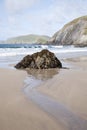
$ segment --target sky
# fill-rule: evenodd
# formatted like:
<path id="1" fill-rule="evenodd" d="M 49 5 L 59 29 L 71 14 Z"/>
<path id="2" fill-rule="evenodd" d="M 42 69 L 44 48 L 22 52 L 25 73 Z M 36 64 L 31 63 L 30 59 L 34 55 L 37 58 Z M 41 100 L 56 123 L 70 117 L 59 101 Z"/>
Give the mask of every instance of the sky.
<path id="1" fill-rule="evenodd" d="M 66 23 L 78 17 L 82 16 L 87 15 L 87 0 L 0 0 L 0 40 L 4 40 L 9 38 L 12 37 L 23 35 L 32 34 L 47 35 L 51 36 L 57 31 L 63 27 Z"/>

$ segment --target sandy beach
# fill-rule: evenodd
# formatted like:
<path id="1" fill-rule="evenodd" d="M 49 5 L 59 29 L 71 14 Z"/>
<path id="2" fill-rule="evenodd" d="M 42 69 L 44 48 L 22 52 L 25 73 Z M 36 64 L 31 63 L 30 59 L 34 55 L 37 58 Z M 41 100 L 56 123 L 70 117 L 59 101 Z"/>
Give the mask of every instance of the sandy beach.
<path id="1" fill-rule="evenodd" d="M 87 67 L 86 69 L 87 63 L 87 57 L 82 57 L 80 58 L 68 59 L 65 61 L 72 65 L 73 66 L 69 69 L 59 69 L 61 70 L 56 69 L 45 71 L 31 71 L 27 74 L 26 71 L 22 71 L 9 69 L 0 69 L 0 121 L 0 130 L 52 130 L 68 130 L 72 128 L 72 130 L 86 130 L 87 126 L 84 126 L 84 121 L 86 125 L 87 123 L 87 106 L 86 102 L 87 98 L 87 78 L 86 80 L 87 74 Z M 28 75 L 29 74 L 35 76 L 35 78 L 39 79 L 44 81 L 39 86 L 34 89 L 37 92 L 36 94 L 37 99 L 35 104 L 33 100 L 27 98 L 26 92 L 25 95 L 22 90 L 24 89 L 24 81 Z M 48 105 L 46 106 L 49 108 L 43 109 L 39 106 L 37 102 L 38 98 L 37 94 L 41 97 L 40 103 L 41 102 L 42 103 L 42 107 L 44 107 L 44 105 Z M 58 103 L 63 105 L 61 110 L 60 105 L 56 107 L 56 112 L 54 107 L 50 102 L 54 103 L 56 106 L 55 102 L 59 102 Z M 30 97 L 31 95 L 36 93 L 33 93 L 33 88 L 31 92 L 30 90 Z M 80 125 L 82 122 L 82 128 L 78 125 L 78 121 Z M 48 97 L 43 101 L 42 99 L 46 98 L 44 97 Z M 56 115 L 59 118 L 55 118 Z M 48 102 L 44 101 L 48 100 Z M 80 120 L 79 122 L 79 118 L 80 116 Z M 53 102 L 51 100 L 52 98 Z M 52 108 L 50 106 L 51 104 Z M 51 113 L 54 112 L 54 114 Z M 34 97 L 35 99 L 35 94 Z M 69 117 L 71 116 L 72 118 Z"/>
<path id="2" fill-rule="evenodd" d="M 64 130 L 63 126 L 62 126 L 55 121 L 51 116 L 44 112 L 37 106 L 34 104 L 28 99 L 26 97 L 22 91 L 21 91 L 24 85 L 23 81 L 27 75 L 27 73 L 23 71 L 14 70 L 6 69 L 0 69 L 0 130 Z"/>
<path id="3" fill-rule="evenodd" d="M 0 0 L 0 130 L 87 130 L 87 0 L 49 0 Z"/>
<path id="4" fill-rule="evenodd" d="M 70 62 L 68 63 L 72 65 L 72 68 L 68 69 L 63 69 L 58 72 L 60 73 L 56 75 L 50 80 L 49 80 L 43 84 L 43 85 L 38 88 L 38 92 L 39 90 L 40 92 L 45 94 L 63 104 L 70 110 L 75 113 L 79 116 L 87 120 L 87 103 L 86 105 L 87 97 L 87 57 L 79 57 L 81 58 L 76 58 L 64 60 L 68 62 Z"/>

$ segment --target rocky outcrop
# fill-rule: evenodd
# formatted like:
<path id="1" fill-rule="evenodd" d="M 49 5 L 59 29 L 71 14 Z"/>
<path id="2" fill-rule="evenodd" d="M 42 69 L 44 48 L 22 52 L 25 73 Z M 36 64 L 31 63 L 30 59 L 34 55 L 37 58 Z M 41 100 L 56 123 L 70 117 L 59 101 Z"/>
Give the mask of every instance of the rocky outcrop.
<path id="1" fill-rule="evenodd" d="M 25 56 L 22 61 L 19 62 L 15 67 L 15 68 L 19 69 L 30 68 L 41 69 L 56 68 L 62 68 L 62 64 L 61 63 L 54 54 L 54 53 L 51 52 L 45 49 L 40 52 L 34 53 L 35 54 Z"/>
<path id="2" fill-rule="evenodd" d="M 87 16 L 83 16 L 83 17 L 78 18 L 65 25 L 62 29 L 55 33 L 53 37 L 50 39 L 49 43 L 59 45 L 68 45 L 83 46 L 87 46 Z"/>

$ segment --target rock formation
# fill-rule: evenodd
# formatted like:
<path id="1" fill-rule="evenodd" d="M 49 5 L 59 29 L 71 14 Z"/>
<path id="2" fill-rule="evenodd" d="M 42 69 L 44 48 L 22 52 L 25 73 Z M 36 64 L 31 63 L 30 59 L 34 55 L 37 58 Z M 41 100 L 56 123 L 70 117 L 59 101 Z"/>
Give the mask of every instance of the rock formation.
<path id="1" fill-rule="evenodd" d="M 87 46 L 87 16 L 83 16 L 83 17 L 78 18 L 65 25 L 62 29 L 55 33 L 53 37 L 50 39 L 49 43 L 51 43 L 55 45 L 68 45 L 83 46 Z"/>
<path id="2" fill-rule="evenodd" d="M 54 53 L 51 52 L 45 49 L 40 52 L 34 53 L 35 54 L 25 56 L 22 61 L 19 62 L 15 67 L 15 68 L 19 69 L 30 68 L 41 69 L 56 68 L 62 68 L 62 64 L 61 63 L 54 54 Z"/>

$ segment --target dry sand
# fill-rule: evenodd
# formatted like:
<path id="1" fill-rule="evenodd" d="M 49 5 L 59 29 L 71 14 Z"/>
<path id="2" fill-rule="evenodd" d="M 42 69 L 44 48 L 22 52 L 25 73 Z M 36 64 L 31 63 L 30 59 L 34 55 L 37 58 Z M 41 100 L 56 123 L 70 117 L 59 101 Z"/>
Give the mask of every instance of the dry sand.
<path id="1" fill-rule="evenodd" d="M 8 69 L 0 69 L 0 130 L 61 130 L 65 130 L 65 128 L 63 129 L 63 126 L 61 126 L 51 116 L 44 112 L 37 106 L 34 104 L 29 100 L 26 97 L 22 91 L 21 91 L 23 87 L 23 81 L 25 78 L 27 74 L 25 72 L 21 71 L 12 70 Z"/>
<path id="2" fill-rule="evenodd" d="M 38 91 L 40 91 L 40 92 L 45 94 L 63 104 L 69 109 L 73 112 L 77 114 L 83 118 L 87 120 L 87 102 L 86 104 L 87 100 L 87 57 L 83 57 L 79 58 L 66 60 L 69 62 L 74 65 L 73 66 L 71 69 L 63 70 L 65 69 L 61 70 L 60 70 L 59 74 L 55 75 L 51 80 L 49 80 L 39 87 L 38 86 Z"/>

